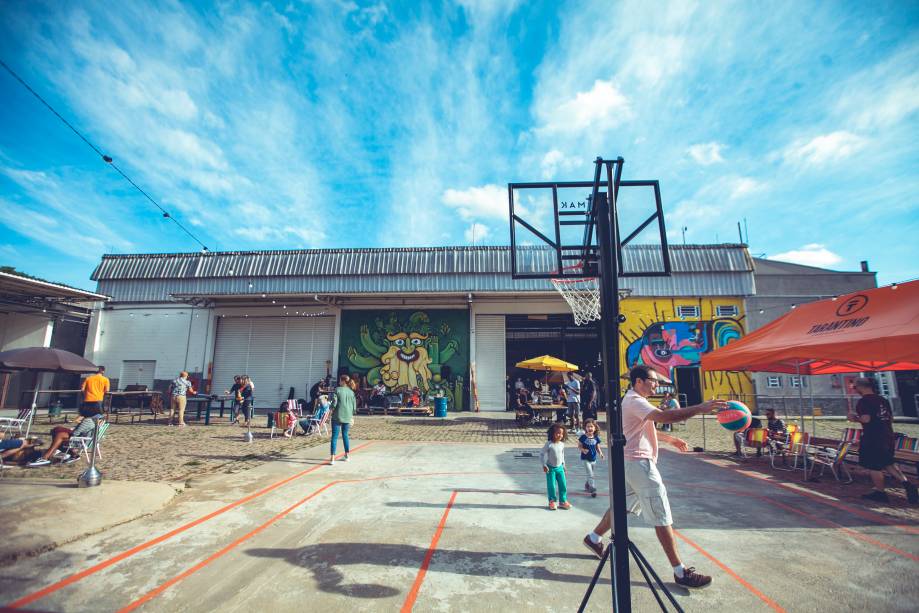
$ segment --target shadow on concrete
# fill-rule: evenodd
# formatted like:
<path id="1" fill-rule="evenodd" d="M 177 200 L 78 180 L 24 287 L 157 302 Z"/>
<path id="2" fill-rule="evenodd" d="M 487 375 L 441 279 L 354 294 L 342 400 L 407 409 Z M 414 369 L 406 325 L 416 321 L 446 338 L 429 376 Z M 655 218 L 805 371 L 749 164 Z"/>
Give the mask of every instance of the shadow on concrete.
<path id="1" fill-rule="evenodd" d="M 376 565 L 385 569 L 398 566 L 418 570 L 428 549 L 409 545 L 347 542 L 314 545 L 290 549 L 259 548 L 246 550 L 247 554 L 255 557 L 283 559 L 293 565 L 308 569 L 314 576 L 321 591 L 359 598 L 387 598 L 399 594 L 401 590 L 390 586 L 373 583 L 349 583 L 343 568 L 353 565 Z M 483 552 L 437 549 L 429 571 L 481 577 L 497 577 L 581 584 L 586 588 L 598 559 L 586 551 L 582 554 L 562 553 L 517 553 Z M 583 562 L 590 570 L 584 574 L 557 573 L 537 564 L 560 559 Z M 632 581 L 633 587 L 646 587 L 642 581 Z"/>
<path id="2" fill-rule="evenodd" d="M 451 506 L 456 509 L 489 509 L 515 511 L 531 508 L 542 509 L 546 508 L 546 504 L 518 505 L 484 504 L 474 503 L 461 503 L 457 502 Z M 404 502 L 388 502 L 385 506 L 400 508 L 435 508 L 443 510 L 446 505 L 435 503 L 413 502 L 406 501 Z"/>

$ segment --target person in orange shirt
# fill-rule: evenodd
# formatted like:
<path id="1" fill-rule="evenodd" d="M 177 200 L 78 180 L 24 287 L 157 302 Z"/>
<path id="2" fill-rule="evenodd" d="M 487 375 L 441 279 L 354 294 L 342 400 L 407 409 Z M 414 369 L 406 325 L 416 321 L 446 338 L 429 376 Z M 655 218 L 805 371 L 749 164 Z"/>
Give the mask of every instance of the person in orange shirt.
<path id="1" fill-rule="evenodd" d="M 110 381 L 105 375 L 105 366 L 100 366 L 97 373 L 86 378 L 82 383 L 83 403 L 78 413 L 84 417 L 92 417 L 96 415 L 101 415 L 103 411 L 103 403 L 105 394 L 110 391 Z"/>

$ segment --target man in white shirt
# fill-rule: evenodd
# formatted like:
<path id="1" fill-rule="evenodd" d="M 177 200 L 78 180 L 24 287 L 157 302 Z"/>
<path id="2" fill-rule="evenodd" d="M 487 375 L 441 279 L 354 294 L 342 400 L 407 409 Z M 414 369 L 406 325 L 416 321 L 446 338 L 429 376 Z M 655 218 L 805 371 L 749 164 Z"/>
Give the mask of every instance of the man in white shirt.
<path id="1" fill-rule="evenodd" d="M 574 376 L 569 373 L 564 373 L 565 382 L 564 383 L 566 400 L 568 407 L 568 415 L 572 428 L 577 431 L 581 429 L 580 383 Z"/>
<path id="2" fill-rule="evenodd" d="M 689 451 L 689 446 L 684 440 L 656 431 L 655 423 L 672 423 L 685 420 L 697 414 L 708 413 L 727 408 L 727 402 L 714 400 L 690 407 L 663 411 L 650 404 L 646 398 L 653 394 L 660 379 L 657 373 L 649 367 L 641 365 L 632 368 L 629 374 L 632 389 L 627 392 L 621 401 L 623 430 L 626 441 L 624 452 L 626 503 L 628 512 L 643 516 L 654 525 L 657 536 L 673 568 L 675 583 L 688 588 L 701 588 L 711 584 L 711 578 L 684 566 L 678 552 L 672 526 L 672 517 L 665 487 L 656 466 L 658 455 L 658 441 L 666 442 L 682 452 Z M 603 552 L 602 536 L 612 528 L 608 509 L 594 531 L 584 538 L 584 544 L 600 558 Z"/>

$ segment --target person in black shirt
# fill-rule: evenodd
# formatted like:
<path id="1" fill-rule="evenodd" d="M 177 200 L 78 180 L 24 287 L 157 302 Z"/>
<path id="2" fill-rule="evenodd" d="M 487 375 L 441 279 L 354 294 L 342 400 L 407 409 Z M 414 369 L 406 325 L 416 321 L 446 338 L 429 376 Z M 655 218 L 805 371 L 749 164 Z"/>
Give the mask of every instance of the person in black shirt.
<path id="1" fill-rule="evenodd" d="M 224 392 L 232 398 L 231 405 L 231 424 L 235 424 L 238 419 L 238 415 L 242 400 L 241 396 L 239 395 L 239 391 L 242 387 L 241 382 L 241 376 L 237 374 L 234 378 L 234 383 L 228 391 Z"/>
<path id="2" fill-rule="evenodd" d="M 583 418 L 597 420 L 597 404 L 596 383 L 592 377 L 592 373 L 588 371 L 584 379 L 581 383 L 581 402 Z"/>
<path id="3" fill-rule="evenodd" d="M 854 388 L 861 396 L 856 406 L 855 414 L 848 414 L 848 420 L 861 423 L 863 432 L 859 447 L 859 464 L 869 471 L 873 487 L 872 492 L 862 495 L 862 498 L 878 502 L 890 502 L 885 490 L 885 473 L 897 478 L 906 491 L 909 502 L 914 503 L 919 502 L 919 492 L 914 484 L 910 483 L 894 461 L 895 439 L 892 426 L 892 411 L 887 400 L 875 392 L 874 381 L 868 378 L 858 378 L 854 384 Z"/>

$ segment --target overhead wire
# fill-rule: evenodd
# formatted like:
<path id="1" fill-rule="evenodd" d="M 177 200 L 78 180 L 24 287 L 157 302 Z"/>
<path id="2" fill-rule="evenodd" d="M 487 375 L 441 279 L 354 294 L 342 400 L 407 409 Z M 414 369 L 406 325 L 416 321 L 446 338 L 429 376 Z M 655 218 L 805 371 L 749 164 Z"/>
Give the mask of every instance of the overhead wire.
<path id="1" fill-rule="evenodd" d="M 209 251 L 206 245 L 195 235 L 133 180 L 120 168 L 115 164 L 112 157 L 104 153 L 76 128 L 37 92 L 4 61 L 0 58 L 0 65 L 15 79 L 72 131 L 88 146 L 129 183 L 162 213 L 163 217 L 170 220 L 187 235 L 201 246 L 203 252 Z"/>

